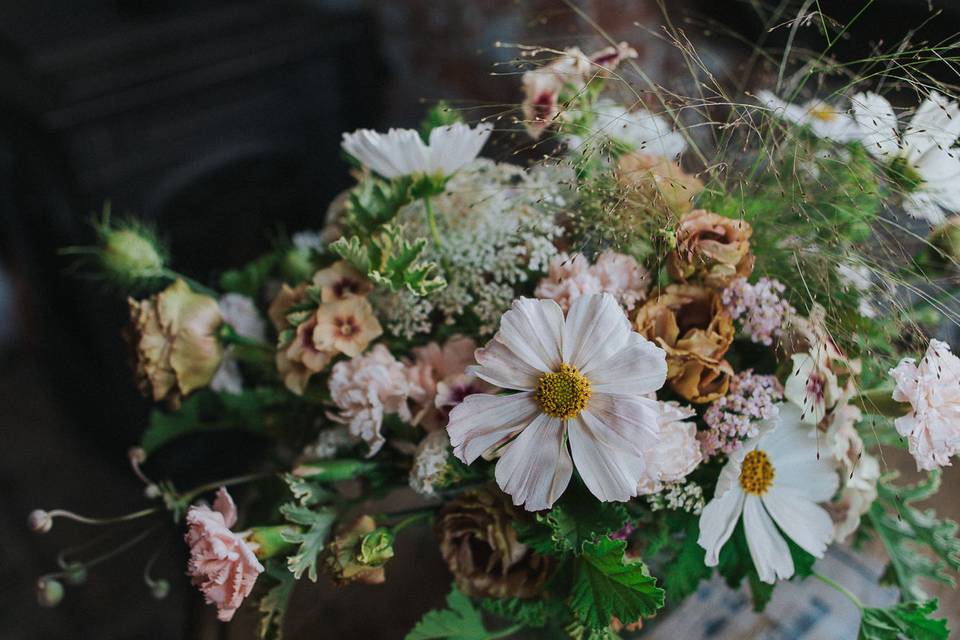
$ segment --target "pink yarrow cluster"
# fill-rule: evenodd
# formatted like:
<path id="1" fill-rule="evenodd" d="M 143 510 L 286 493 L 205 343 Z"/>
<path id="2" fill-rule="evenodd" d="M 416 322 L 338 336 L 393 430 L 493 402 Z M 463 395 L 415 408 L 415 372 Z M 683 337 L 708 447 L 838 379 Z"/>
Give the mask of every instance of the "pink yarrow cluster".
<path id="1" fill-rule="evenodd" d="M 704 420 L 710 429 L 698 433 L 703 457 L 708 459 L 718 454 L 730 455 L 740 447 L 742 440 L 758 435 L 758 422 L 775 417 L 778 411 L 775 404 L 783 398 L 783 389 L 774 375 L 754 375 L 752 370 L 747 370 L 740 373 L 731 380 L 728 394 L 712 403 L 704 414 Z"/>
<path id="2" fill-rule="evenodd" d="M 763 277 L 754 284 L 750 284 L 746 278 L 739 278 L 734 281 L 723 291 L 722 298 L 723 305 L 733 318 L 740 321 L 743 331 L 747 333 L 753 342 L 769 346 L 773 344 L 773 339 L 781 336 L 785 320 L 795 310 L 780 296 L 786 288 L 782 283 L 774 279 Z"/>

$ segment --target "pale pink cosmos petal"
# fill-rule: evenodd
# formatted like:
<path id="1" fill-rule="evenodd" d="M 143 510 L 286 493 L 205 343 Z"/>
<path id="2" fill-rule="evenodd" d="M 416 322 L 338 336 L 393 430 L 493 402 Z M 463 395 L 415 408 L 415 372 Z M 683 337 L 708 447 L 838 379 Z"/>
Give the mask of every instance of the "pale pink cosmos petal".
<path id="1" fill-rule="evenodd" d="M 751 557 L 761 581 L 772 584 L 778 579 L 788 579 L 794 574 L 794 564 L 787 543 L 777 530 L 761 503 L 761 499 L 755 495 L 747 495 L 744 506 L 744 528 Z"/>
<path id="2" fill-rule="evenodd" d="M 519 359 L 542 372 L 555 371 L 561 363 L 561 355 L 564 318 L 561 308 L 553 300 L 537 300 L 526 298 L 519 298 L 512 304 L 511 309 L 505 312 L 501 320 L 501 329 L 497 339 L 510 349 Z"/>
<path id="3" fill-rule="evenodd" d="M 927 99 L 923 101 L 914 114 L 909 124 L 904 130 L 903 141 L 908 161 L 912 163 L 918 162 L 924 154 L 935 149 L 943 150 L 952 146 L 960 133 L 960 106 L 955 102 L 932 90 Z"/>
<path id="4" fill-rule="evenodd" d="M 708 566 L 716 566 L 719 561 L 719 552 L 731 536 L 739 520 L 744 506 L 745 494 L 738 485 L 734 485 L 721 492 L 721 487 L 718 483 L 717 494 L 704 508 L 700 518 L 698 544 L 706 551 L 704 563 Z"/>
<path id="5" fill-rule="evenodd" d="M 572 302 L 563 327 L 563 361 L 572 365 L 585 375 L 602 365 L 627 343 L 631 332 L 630 323 L 616 299 L 609 293 L 581 296 Z"/>
<path id="6" fill-rule="evenodd" d="M 475 356 L 478 366 L 468 368 L 470 373 L 492 384 L 505 389 L 511 389 L 525 391 L 534 389 L 540 376 L 544 373 L 520 358 L 495 336 L 485 347 L 477 350 Z"/>
<path id="7" fill-rule="evenodd" d="M 610 394 L 595 392 L 591 397 L 587 407 L 580 416 L 588 425 L 593 432 L 609 446 L 636 455 L 643 455 L 657 444 L 659 434 L 658 413 L 656 401 L 641 397 Z"/>
<path id="8" fill-rule="evenodd" d="M 626 501 L 637 495 L 637 487 L 645 469 L 645 463 L 642 456 L 635 456 L 626 451 L 608 446 L 609 433 L 604 433 L 602 425 L 586 420 L 587 414 L 583 414 L 578 418 L 568 421 L 568 435 L 574 463 L 584 483 L 593 495 L 601 501 Z"/>
<path id="9" fill-rule="evenodd" d="M 487 450 L 527 426 L 540 411 L 530 392 L 525 392 L 506 396 L 497 396 L 486 394 L 472 394 L 451 410 L 447 432 L 456 456 L 466 464 L 470 464 Z"/>
<path id="10" fill-rule="evenodd" d="M 580 371 L 590 377 L 592 389 L 602 393 L 640 395 L 656 391 L 663 387 L 667 375 L 666 353 L 660 348 L 636 332 L 631 331 L 626 342 L 604 362 Z"/>
<path id="11" fill-rule="evenodd" d="M 822 557 L 833 534 L 833 523 L 827 511 L 810 500 L 806 492 L 780 486 L 773 486 L 761 498 L 763 505 L 778 527 L 794 542 L 809 553 L 818 558 Z M 778 465 L 776 473 L 782 472 Z"/>
<path id="12" fill-rule="evenodd" d="M 882 160 L 888 160 L 899 155 L 901 149 L 898 128 L 897 118 L 890 103 L 884 98 L 872 92 L 857 93 L 851 100 L 855 119 L 863 131 L 863 145 L 870 154 Z"/>
<path id="13" fill-rule="evenodd" d="M 503 491 L 511 496 L 515 505 L 523 505 L 527 511 L 537 511 L 550 508 L 566 488 L 572 475 L 573 466 L 564 438 L 564 430 L 560 420 L 540 413 L 506 448 L 495 469 L 496 481 Z"/>

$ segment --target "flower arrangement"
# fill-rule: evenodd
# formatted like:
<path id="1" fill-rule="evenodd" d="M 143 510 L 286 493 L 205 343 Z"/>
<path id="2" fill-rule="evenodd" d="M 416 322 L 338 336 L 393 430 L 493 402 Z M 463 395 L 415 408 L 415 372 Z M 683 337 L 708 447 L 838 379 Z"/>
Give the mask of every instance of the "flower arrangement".
<path id="1" fill-rule="evenodd" d="M 873 609 L 845 590 L 862 613 L 860 638 L 948 637 L 920 580 L 950 581 L 960 565 L 957 525 L 913 505 L 938 489 L 939 471 L 960 450 L 960 361 L 945 342 L 921 337 L 920 309 L 935 293 L 905 304 L 902 296 L 934 285 L 921 267 L 956 259 L 956 219 L 936 231 L 919 257 L 892 264 L 874 246 L 894 247 L 890 220 L 900 212 L 936 224 L 960 210 L 957 102 L 930 90 L 904 126 L 885 98 L 867 91 L 795 104 L 764 91 L 717 122 L 707 110 L 615 102 L 622 75 L 637 53 L 623 42 L 597 52 L 526 50 L 519 121 L 535 144 L 552 144 L 548 159 L 527 166 L 479 158 L 493 130 L 493 119 L 471 126 L 443 103 L 432 110 L 420 130 L 356 131 L 342 137 L 358 183 L 332 203 L 321 231 L 302 234 L 207 286 L 175 272 L 155 234 L 105 217 L 97 226 L 101 244 L 78 251 L 131 294 L 129 341 L 138 387 L 159 407 L 130 461 L 155 506 L 116 520 L 137 522 L 170 512 L 191 551 L 187 573 L 224 622 L 251 599 L 259 601 L 261 638 L 279 638 L 294 582 L 326 575 L 337 583 L 384 583 L 401 529 L 430 522 L 454 583 L 447 609 L 427 612 L 407 640 L 503 638 L 526 627 L 554 637 L 608 639 L 636 631 L 689 596 L 716 571 L 733 587 L 746 583 L 759 610 L 780 581 L 814 578 L 844 590 L 814 568 L 830 545 L 873 536 L 886 548 L 900 603 Z M 258 432 L 271 444 L 259 468 L 186 491 L 144 473 L 152 454 L 214 424 Z M 913 486 L 898 484 L 876 454 L 880 446 L 905 446 L 930 479 Z M 367 501 L 400 486 L 419 494 L 421 506 L 404 512 L 368 511 Z M 81 559 L 40 580 L 41 602 L 55 604 Z M 61 509 L 32 513 L 31 528 L 44 533 L 60 518 L 99 523 Z M 745 139 L 733 138 L 736 122 L 750 122 Z"/>

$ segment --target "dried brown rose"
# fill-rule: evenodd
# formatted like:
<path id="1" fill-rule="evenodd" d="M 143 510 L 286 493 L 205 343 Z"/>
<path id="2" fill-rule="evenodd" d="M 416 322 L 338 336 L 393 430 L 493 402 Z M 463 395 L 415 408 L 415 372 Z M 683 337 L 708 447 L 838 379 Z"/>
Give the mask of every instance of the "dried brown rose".
<path id="1" fill-rule="evenodd" d="M 223 348 L 218 335 L 223 322 L 216 299 L 193 292 L 183 280 L 178 279 L 163 291 L 145 300 L 128 299 L 131 322 L 126 331 L 126 337 L 132 351 L 136 380 L 141 392 L 155 401 L 166 401 L 174 406 L 178 405 L 182 397 L 197 389 L 208 385 L 219 367 L 223 357 Z"/>
<path id="2" fill-rule="evenodd" d="M 635 320 L 636 331 L 666 350 L 668 368 L 667 379 L 672 389 L 684 398 L 695 403 L 709 402 L 725 394 L 734 371 L 723 358 L 732 343 L 735 331 L 732 319 L 723 306 L 720 293 L 706 288 L 692 285 L 669 285 L 640 308 Z"/>
<path id="3" fill-rule="evenodd" d="M 680 282 L 699 281 L 708 287 L 725 288 L 736 278 L 749 276 L 753 271 L 754 257 L 750 252 L 751 225 L 743 220 L 734 220 L 699 208 L 687 214 L 680 223 L 676 232 L 677 246 L 668 259 L 668 271 L 671 277 Z"/>
<path id="4" fill-rule="evenodd" d="M 468 596 L 502 598 L 509 597 L 530 598 L 540 593 L 552 567 L 551 560 L 534 552 L 528 547 L 518 541 L 513 521 L 530 516 L 512 505 L 509 496 L 492 489 L 465 492 L 444 506 L 436 517 L 434 527 L 440 542 L 441 553 L 453 575 L 458 588 Z"/>

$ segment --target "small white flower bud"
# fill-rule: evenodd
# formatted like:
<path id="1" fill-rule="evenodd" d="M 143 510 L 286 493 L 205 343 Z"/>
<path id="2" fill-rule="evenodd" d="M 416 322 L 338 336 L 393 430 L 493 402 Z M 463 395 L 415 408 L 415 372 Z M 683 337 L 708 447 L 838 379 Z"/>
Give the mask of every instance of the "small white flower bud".
<path id="1" fill-rule="evenodd" d="M 33 510 L 28 517 L 28 525 L 31 530 L 36 533 L 46 533 L 50 531 L 53 525 L 53 519 L 47 511 L 43 510 Z"/>
<path id="2" fill-rule="evenodd" d="M 58 581 L 51 578 L 40 578 L 37 583 L 37 596 L 39 604 L 44 607 L 55 607 L 62 601 L 64 594 L 64 586 Z"/>
<path id="3" fill-rule="evenodd" d="M 170 583 L 166 580 L 162 579 L 150 583 L 151 595 L 158 600 L 166 599 L 170 589 Z"/>

